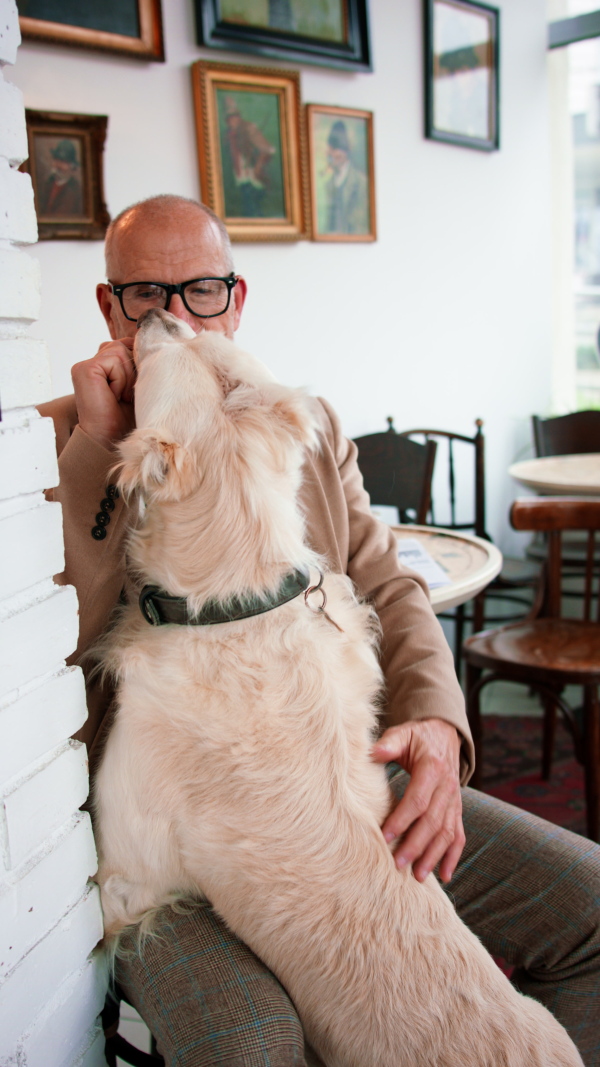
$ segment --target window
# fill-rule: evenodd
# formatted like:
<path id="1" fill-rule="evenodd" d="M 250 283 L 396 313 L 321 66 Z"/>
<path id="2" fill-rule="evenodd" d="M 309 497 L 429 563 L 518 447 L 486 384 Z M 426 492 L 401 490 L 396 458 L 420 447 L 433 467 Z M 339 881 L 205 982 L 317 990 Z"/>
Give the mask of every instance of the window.
<path id="1" fill-rule="evenodd" d="M 557 256 L 569 262 L 557 264 L 559 301 L 557 315 L 562 317 L 562 352 L 555 365 L 558 381 L 557 408 L 600 408 L 600 13 L 597 0 L 550 0 L 550 62 L 554 151 L 555 221 L 558 233 Z M 561 329 L 558 324 L 559 347 Z"/>

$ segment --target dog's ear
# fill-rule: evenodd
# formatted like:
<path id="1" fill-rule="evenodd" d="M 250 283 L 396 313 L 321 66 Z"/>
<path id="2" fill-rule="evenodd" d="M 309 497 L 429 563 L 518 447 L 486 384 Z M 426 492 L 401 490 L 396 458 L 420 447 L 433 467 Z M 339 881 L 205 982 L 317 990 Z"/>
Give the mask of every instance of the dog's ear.
<path id="1" fill-rule="evenodd" d="M 292 389 L 275 382 L 267 382 L 259 386 L 242 383 L 225 398 L 224 413 L 242 428 L 245 424 L 249 428 L 256 425 L 259 430 L 264 424 L 265 416 L 271 425 L 283 430 L 304 447 L 310 449 L 318 449 L 317 423 L 308 397 L 302 389 Z"/>
<path id="2" fill-rule="evenodd" d="M 187 492 L 191 463 L 190 455 L 185 448 L 175 442 L 166 440 L 152 431 L 136 430 L 123 441 L 120 449 L 121 462 L 117 467 L 117 485 L 127 499 L 138 489 L 147 494 L 151 493 L 163 499 L 168 499 L 172 496 L 179 496 Z"/>

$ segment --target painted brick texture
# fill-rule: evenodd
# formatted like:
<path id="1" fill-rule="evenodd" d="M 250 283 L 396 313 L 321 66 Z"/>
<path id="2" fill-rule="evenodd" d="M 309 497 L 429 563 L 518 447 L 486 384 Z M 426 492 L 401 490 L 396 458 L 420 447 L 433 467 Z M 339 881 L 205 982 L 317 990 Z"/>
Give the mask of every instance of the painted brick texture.
<path id="1" fill-rule="evenodd" d="M 22 94 L 0 74 L 0 398 L 2 405 L 0 420 L 0 1067 L 105 1067 L 104 1042 L 99 1018 L 108 982 L 103 956 L 93 952 L 103 932 L 98 888 L 91 879 L 98 865 L 89 815 L 79 810 L 89 792 L 86 748 L 70 737 L 86 721 L 85 691 L 81 669 L 64 665 L 77 644 L 78 608 L 75 590 L 52 580 L 64 567 L 61 505 L 46 501 L 42 491 L 58 484 L 58 469 L 52 420 L 40 418 L 33 406 L 51 396 L 49 367 L 45 345 L 26 336 L 27 327 L 39 315 L 40 273 L 36 257 L 22 249 L 38 239 L 30 177 L 16 170 L 28 152 Z M 15 61 L 20 37 L 15 0 L 0 0 L 0 66 Z"/>

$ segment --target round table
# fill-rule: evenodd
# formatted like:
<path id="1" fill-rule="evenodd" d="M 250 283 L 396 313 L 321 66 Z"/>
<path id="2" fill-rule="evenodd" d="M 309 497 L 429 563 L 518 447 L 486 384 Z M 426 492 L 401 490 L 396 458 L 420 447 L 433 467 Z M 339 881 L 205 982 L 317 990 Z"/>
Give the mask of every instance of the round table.
<path id="1" fill-rule="evenodd" d="M 581 454 L 544 457 L 513 464 L 509 469 L 509 474 L 521 484 L 542 494 L 570 495 L 600 497 L 600 453 L 585 453 Z"/>
<path id="2" fill-rule="evenodd" d="M 430 589 L 430 599 L 436 614 L 468 601 L 480 593 L 495 578 L 502 568 L 502 555 L 495 545 L 481 538 L 453 530 L 431 526 L 409 525 L 392 526 L 397 538 L 415 538 L 447 574 L 451 580 L 450 584 Z"/>

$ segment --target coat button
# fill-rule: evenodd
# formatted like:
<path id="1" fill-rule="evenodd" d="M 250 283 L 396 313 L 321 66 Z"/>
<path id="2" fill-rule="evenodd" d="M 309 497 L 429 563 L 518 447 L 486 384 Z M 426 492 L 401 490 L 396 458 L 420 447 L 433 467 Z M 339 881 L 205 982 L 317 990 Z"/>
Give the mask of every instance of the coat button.
<path id="1" fill-rule="evenodd" d="M 96 514 L 96 522 L 98 526 L 103 527 L 107 526 L 110 522 L 110 515 L 102 511 Z"/>
<path id="2" fill-rule="evenodd" d="M 111 498 L 105 497 L 100 504 L 101 511 L 113 513 L 115 506 L 114 500 Z"/>
<path id="3" fill-rule="evenodd" d="M 115 484 L 109 484 L 106 488 L 105 492 L 107 497 L 113 500 L 119 498 L 120 494 L 119 490 Z"/>
<path id="4" fill-rule="evenodd" d="M 106 537 L 107 533 L 106 529 L 101 526 L 94 526 L 91 531 L 92 537 L 97 540 L 102 540 Z"/>

